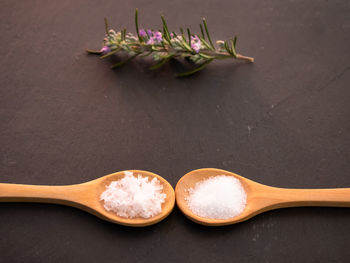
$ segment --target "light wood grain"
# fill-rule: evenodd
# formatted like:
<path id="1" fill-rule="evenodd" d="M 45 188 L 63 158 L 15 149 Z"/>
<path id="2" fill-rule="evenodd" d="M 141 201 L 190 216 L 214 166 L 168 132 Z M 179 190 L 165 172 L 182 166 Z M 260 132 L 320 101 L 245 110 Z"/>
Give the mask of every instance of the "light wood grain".
<path id="1" fill-rule="evenodd" d="M 63 186 L 44 186 L 32 185 L 10 184 L 0 184 L 0 202 L 29 202 L 52 203 L 66 205 L 81 209 L 93 214 L 100 218 L 111 222 L 129 226 L 141 227 L 154 224 L 162 220 L 168 216 L 174 207 L 175 201 L 175 196 L 173 188 L 165 179 L 158 175 L 147 171 L 135 170 L 129 170 L 136 175 L 140 174 L 140 175 L 151 179 L 155 177 L 160 181 L 163 186 L 163 191 L 166 195 L 166 199 L 162 206 L 162 213 L 148 219 L 142 218 L 136 218 L 130 219 L 117 216 L 115 213 L 106 211 L 103 206 L 103 201 L 100 200 L 100 195 L 111 182 L 120 179 L 124 177 L 124 171 L 119 172 L 104 176 L 95 180 L 80 184 Z"/>
<path id="2" fill-rule="evenodd" d="M 186 217 L 199 224 L 214 226 L 229 225 L 247 220 L 256 215 L 269 210 L 288 207 L 309 206 L 323 206 L 346 207 L 350 207 L 350 188 L 324 189 L 291 189 L 272 187 L 258 183 L 228 171 L 212 168 L 205 168 L 192 171 L 183 176 L 176 185 L 175 192 L 177 205 Z M 245 190 L 247 195 L 247 203 L 243 212 L 239 215 L 233 218 L 227 219 L 210 219 L 201 217 L 196 215 L 188 208 L 186 199 L 188 195 L 188 189 L 193 188 L 198 181 L 201 181 L 213 176 L 219 175 L 224 175 L 233 176 L 239 179 Z"/>

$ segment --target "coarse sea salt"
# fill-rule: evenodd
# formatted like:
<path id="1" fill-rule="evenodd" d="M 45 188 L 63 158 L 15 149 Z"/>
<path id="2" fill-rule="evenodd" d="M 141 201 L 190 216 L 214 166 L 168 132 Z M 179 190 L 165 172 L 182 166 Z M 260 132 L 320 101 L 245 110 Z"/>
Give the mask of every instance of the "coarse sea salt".
<path id="1" fill-rule="evenodd" d="M 163 187 L 159 180 L 154 177 L 150 182 L 148 177 L 144 177 L 140 175 L 134 176 L 132 172 L 128 171 L 124 171 L 125 175 L 121 180 L 113 181 L 107 186 L 105 191 L 101 194 L 100 199 L 104 201 L 104 207 L 107 211 L 111 211 L 122 217 L 129 218 L 137 218 L 135 217 L 149 218 L 159 214 L 162 210 L 162 205 L 165 201 L 166 195 L 163 191 Z"/>
<path id="2" fill-rule="evenodd" d="M 196 183 L 194 188 L 189 189 L 189 195 L 187 198 L 188 206 L 193 213 L 201 217 L 215 219 L 227 219 L 232 218 L 242 213 L 246 205 L 246 194 L 244 189 L 239 180 L 232 176 L 222 175 L 218 175 Z"/>

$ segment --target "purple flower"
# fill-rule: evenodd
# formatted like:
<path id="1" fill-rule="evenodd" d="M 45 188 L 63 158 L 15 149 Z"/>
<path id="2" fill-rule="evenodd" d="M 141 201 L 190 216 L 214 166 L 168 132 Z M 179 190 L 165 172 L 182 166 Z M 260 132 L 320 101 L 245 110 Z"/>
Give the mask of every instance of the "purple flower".
<path id="1" fill-rule="evenodd" d="M 170 37 L 173 38 L 174 38 L 174 33 L 170 33 Z"/>
<path id="2" fill-rule="evenodd" d="M 147 35 L 146 31 L 144 29 L 140 29 L 139 32 L 139 36 L 142 37 L 146 37 Z"/>
<path id="3" fill-rule="evenodd" d="M 150 37 L 151 37 L 153 33 L 152 32 L 149 28 L 147 31 L 147 35 Z"/>
<path id="4" fill-rule="evenodd" d="M 161 32 L 158 31 L 154 33 L 154 37 L 156 42 L 160 43 L 162 40 L 162 36 Z"/>
<path id="5" fill-rule="evenodd" d="M 152 37 L 145 43 L 148 45 L 152 45 L 156 42 L 154 42 L 154 38 Z"/>
<path id="6" fill-rule="evenodd" d="M 150 31 L 150 35 L 148 31 L 147 33 L 148 33 L 150 37 L 146 44 L 151 45 L 155 44 L 159 44 L 161 43 L 163 39 L 162 40 L 162 35 L 160 31 L 154 32 Z"/>
<path id="7" fill-rule="evenodd" d="M 107 46 L 105 46 L 101 48 L 100 52 L 103 52 L 101 53 L 106 54 L 110 52 L 112 50 Z"/>
<path id="8" fill-rule="evenodd" d="M 191 36 L 191 48 L 197 53 L 199 53 L 201 46 L 201 42 L 197 35 L 193 36 Z"/>

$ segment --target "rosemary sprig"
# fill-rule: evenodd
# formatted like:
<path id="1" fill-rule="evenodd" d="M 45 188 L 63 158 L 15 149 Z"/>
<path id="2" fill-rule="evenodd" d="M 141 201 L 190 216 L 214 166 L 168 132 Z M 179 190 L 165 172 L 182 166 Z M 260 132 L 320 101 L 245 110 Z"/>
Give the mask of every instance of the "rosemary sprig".
<path id="1" fill-rule="evenodd" d="M 106 18 L 104 19 L 105 23 L 105 29 L 106 33 L 101 50 L 87 50 L 88 53 L 101 55 L 101 59 L 106 58 L 118 52 L 126 52 L 130 57 L 114 65 L 110 68 L 115 68 L 121 66 L 139 56 L 142 57 L 151 56 L 157 63 L 151 67 L 152 70 L 157 69 L 164 65 L 168 61 L 175 58 L 185 58 L 193 62 L 195 66 L 192 70 L 176 75 L 180 77 L 191 75 L 205 68 L 211 61 L 231 58 L 245 60 L 249 62 L 254 62 L 254 58 L 241 55 L 237 53 L 236 48 L 237 38 L 236 36 L 228 41 L 216 41 L 217 47 L 213 44 L 205 18 L 203 18 L 203 22 L 200 26 L 200 35 L 194 34 L 187 27 L 187 39 L 182 28 L 180 28 L 180 35 L 170 31 L 165 18 L 161 15 L 162 25 L 162 30 L 157 31 L 141 29 L 139 28 L 138 13 L 138 8 L 135 11 L 135 19 L 136 35 L 127 32 L 125 28 L 117 32 L 109 28 L 108 22 Z"/>

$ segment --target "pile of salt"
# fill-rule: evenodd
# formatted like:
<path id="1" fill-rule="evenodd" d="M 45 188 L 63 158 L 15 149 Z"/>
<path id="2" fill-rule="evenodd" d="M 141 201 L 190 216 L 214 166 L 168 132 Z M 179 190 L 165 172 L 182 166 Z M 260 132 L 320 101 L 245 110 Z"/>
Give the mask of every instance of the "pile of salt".
<path id="1" fill-rule="evenodd" d="M 100 199 L 104 201 L 104 206 L 107 211 L 111 211 L 122 217 L 129 218 L 133 218 L 137 217 L 148 218 L 152 217 L 158 214 L 162 211 L 162 203 L 165 203 L 166 194 L 162 192 L 163 187 L 158 179 L 154 177 L 150 182 L 148 177 L 143 177 L 140 175 L 134 177 L 132 172 L 126 171 L 125 175 L 122 179 L 112 182 L 107 186 L 105 191 L 101 194 Z"/>
<path id="2" fill-rule="evenodd" d="M 220 175 L 219 176 L 211 177 L 196 184 L 194 188 L 189 189 L 189 195 L 187 198 L 188 206 L 193 213 L 201 217 L 216 219 L 225 219 L 232 218 L 242 213 L 246 205 L 246 194 L 239 180 L 232 176 Z"/>

